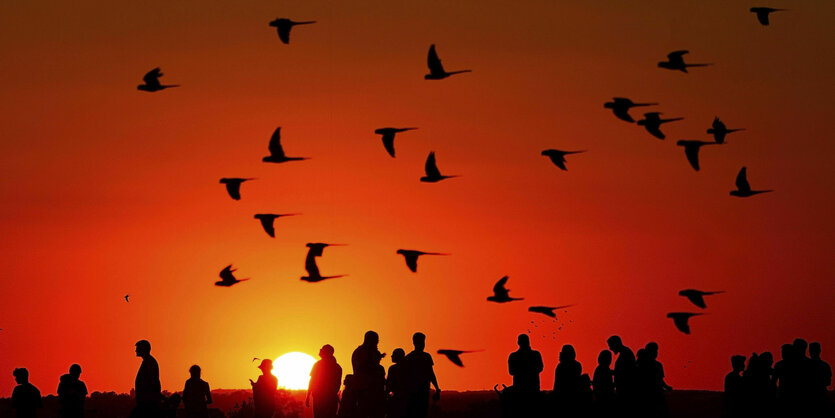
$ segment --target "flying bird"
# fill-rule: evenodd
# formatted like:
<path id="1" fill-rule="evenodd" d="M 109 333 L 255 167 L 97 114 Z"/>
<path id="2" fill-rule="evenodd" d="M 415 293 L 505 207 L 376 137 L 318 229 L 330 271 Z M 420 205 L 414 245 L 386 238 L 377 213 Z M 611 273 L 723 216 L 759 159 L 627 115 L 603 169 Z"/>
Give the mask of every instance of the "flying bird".
<path id="1" fill-rule="evenodd" d="M 454 364 L 460 367 L 464 367 L 462 360 L 460 358 L 460 354 L 479 352 L 484 350 L 463 351 L 461 350 L 439 349 L 437 353 L 446 357 Z"/>
<path id="2" fill-rule="evenodd" d="M 425 75 L 425 80 L 438 80 L 443 79 L 455 74 L 470 72 L 472 70 L 457 70 L 459 71 L 446 72 L 443 67 L 441 61 L 436 52 L 434 43 L 432 44 L 429 49 L 427 62 L 430 73 Z"/>
<path id="3" fill-rule="evenodd" d="M 637 107 L 654 105 L 658 105 L 658 103 L 633 103 L 630 99 L 626 98 L 614 97 L 612 102 L 607 102 L 604 104 L 604 108 L 612 109 L 615 116 L 620 119 L 631 123 L 635 121 L 628 112 L 633 107 Z"/>
<path id="4" fill-rule="evenodd" d="M 683 117 L 663 119 L 660 118 L 661 112 L 650 112 L 644 114 L 644 119 L 637 121 L 637 124 L 645 127 L 648 132 L 657 138 L 662 140 L 665 139 L 665 135 L 660 129 L 661 124 L 672 122 L 684 119 Z"/>
<path id="5" fill-rule="evenodd" d="M 543 314 L 552 318 L 556 318 L 556 315 L 554 311 L 574 306 L 575 305 L 564 305 L 562 306 L 553 307 L 543 306 L 532 306 L 528 308 L 529 313 L 530 312 Z"/>
<path id="6" fill-rule="evenodd" d="M 225 184 L 227 192 L 232 199 L 237 200 L 241 200 L 240 190 L 241 184 L 246 181 L 253 180 L 256 178 L 221 178 L 219 183 Z"/>
<path id="7" fill-rule="evenodd" d="M 446 256 L 451 254 L 444 253 L 424 252 L 415 250 L 411 250 L 397 249 L 396 253 L 404 256 L 407 266 L 411 271 L 416 273 L 418 257 L 424 255 L 442 255 Z"/>
<path id="8" fill-rule="evenodd" d="M 262 162 L 281 163 L 292 161 L 306 160 L 306 157 L 287 157 L 280 142 L 280 136 L 281 127 L 277 127 L 270 140 L 268 147 L 270 154 L 271 155 L 263 157 Z"/>
<path id="9" fill-rule="evenodd" d="M 746 167 L 742 167 L 736 179 L 736 184 L 737 190 L 730 191 L 730 196 L 743 197 L 749 197 L 757 194 L 770 192 L 774 190 L 752 190 L 748 182 L 747 177 L 747 172 Z"/>
<path id="10" fill-rule="evenodd" d="M 749 12 L 755 13 L 759 22 L 764 26 L 768 26 L 770 24 L 769 17 L 770 13 L 781 11 L 786 11 L 789 9 L 778 9 L 766 7 L 751 7 Z"/>
<path id="11" fill-rule="evenodd" d="M 157 67 L 145 74 L 143 78 L 144 83 L 137 86 L 138 90 L 150 92 L 154 92 L 168 88 L 177 87 L 181 85 L 162 85 L 159 80 L 159 77 L 164 76 L 159 67 Z"/>
<path id="12" fill-rule="evenodd" d="M 565 151 L 554 149 L 547 149 L 541 152 L 541 156 L 548 156 L 553 163 L 555 165 L 561 169 L 561 170 L 566 171 L 565 162 L 566 162 L 565 157 L 567 155 L 581 153 L 586 151 Z"/>
<path id="13" fill-rule="evenodd" d="M 128 294 L 124 295 L 124 298 L 126 302 L 129 302 L 129 298 L 130 296 L 131 295 Z"/>
<path id="14" fill-rule="evenodd" d="M 234 285 L 243 281 L 250 280 L 247 278 L 243 279 L 239 279 L 235 278 L 233 274 L 237 269 L 232 269 L 232 265 L 230 264 L 223 269 L 218 276 L 222 279 L 219 281 L 215 282 L 215 286 L 225 287 L 229 287 Z"/>
<path id="15" fill-rule="evenodd" d="M 384 127 L 386 128 L 380 128 L 375 130 L 375 134 L 382 135 L 382 141 L 385 149 L 392 158 L 395 158 L 394 140 L 397 133 L 418 129 L 419 128 L 414 127 L 402 128 Z"/>
<path id="16" fill-rule="evenodd" d="M 296 22 L 289 19 L 283 18 L 277 18 L 269 23 L 269 26 L 276 27 L 278 35 L 281 41 L 285 44 L 289 44 L 289 40 L 290 32 L 293 27 L 297 25 L 303 25 L 316 23 L 316 21 L 304 21 Z"/>
<path id="17" fill-rule="evenodd" d="M 437 166 L 436 159 L 434 151 L 431 151 L 428 156 L 425 165 L 425 176 L 420 178 L 420 181 L 423 182 L 434 183 L 449 178 L 459 177 L 459 175 L 442 175 L 439 170 Z"/>
<path id="18" fill-rule="evenodd" d="M 525 298 L 515 298 L 509 297 L 509 289 L 505 288 L 505 286 L 509 278 L 508 276 L 504 276 L 496 282 L 493 288 L 493 295 L 487 297 L 487 301 L 499 303 L 503 303 L 520 300 L 522 300 Z"/>
<path id="19" fill-rule="evenodd" d="M 275 234 L 274 223 L 277 218 L 286 216 L 290 216 L 301 215 L 297 213 L 292 213 L 290 214 L 255 214 L 254 218 L 259 220 L 264 230 L 270 237 L 275 238 Z"/>
<path id="20" fill-rule="evenodd" d="M 680 291 L 679 295 L 687 298 L 691 302 L 698 307 L 705 309 L 706 305 L 704 300 L 704 296 L 725 293 L 725 291 L 702 291 L 694 289 L 686 289 Z"/>
<path id="21" fill-rule="evenodd" d="M 253 357 L 252 362 L 260 361 L 262 359 L 255 357 Z"/>
<path id="22" fill-rule="evenodd" d="M 684 148 L 687 159 L 694 170 L 699 171 L 700 167 L 698 157 L 700 148 L 705 145 L 717 145 L 717 142 L 711 142 L 696 140 L 680 140 L 676 142 L 678 146 L 683 146 Z"/>
<path id="23" fill-rule="evenodd" d="M 688 64 L 684 63 L 683 55 L 690 53 L 686 50 L 680 50 L 669 53 L 667 56 L 668 60 L 659 62 L 658 67 L 667 69 L 672 70 L 678 70 L 687 73 L 687 68 L 692 67 L 699 67 L 713 65 L 712 63 Z"/>
<path id="24" fill-rule="evenodd" d="M 300 280 L 313 283 L 328 279 L 343 277 L 347 275 L 322 276 L 316 263 L 316 257 L 322 256 L 324 248 L 331 246 L 342 246 L 345 244 L 310 243 L 305 245 L 309 248 L 305 262 L 305 268 L 309 276 L 302 276 Z"/>
<path id="25" fill-rule="evenodd" d="M 726 134 L 745 130 L 745 128 L 728 129 L 724 123 L 717 117 L 715 117 L 712 123 L 712 128 L 708 129 L 706 133 L 712 134 L 716 143 L 723 144 Z"/>
<path id="26" fill-rule="evenodd" d="M 703 315 L 702 313 L 673 312 L 666 315 L 668 318 L 672 318 L 677 329 L 686 334 L 690 334 L 690 327 L 688 323 L 689 319 L 694 316 Z"/>

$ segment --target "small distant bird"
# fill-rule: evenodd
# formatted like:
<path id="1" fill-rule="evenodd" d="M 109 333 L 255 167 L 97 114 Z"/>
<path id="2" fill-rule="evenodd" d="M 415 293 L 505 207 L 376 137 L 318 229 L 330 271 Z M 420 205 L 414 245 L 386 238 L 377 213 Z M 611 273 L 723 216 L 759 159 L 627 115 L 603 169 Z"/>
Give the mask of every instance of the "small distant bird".
<path id="1" fill-rule="evenodd" d="M 219 183 L 225 184 L 227 192 L 232 199 L 237 200 L 241 199 L 240 191 L 240 187 L 243 182 L 256 179 L 254 178 L 221 178 Z"/>
<path id="2" fill-rule="evenodd" d="M 715 117 L 712 123 L 712 128 L 708 129 L 707 133 L 714 135 L 715 142 L 720 144 L 724 143 L 724 139 L 726 134 L 745 130 L 745 128 L 728 129 L 724 123 L 717 117 Z"/>
<path id="3" fill-rule="evenodd" d="M 677 329 L 686 334 L 690 334 L 690 327 L 688 323 L 689 319 L 694 316 L 703 315 L 702 313 L 672 312 L 674 313 L 668 313 L 667 316 L 668 318 L 672 318 Z"/>
<path id="4" fill-rule="evenodd" d="M 255 214 L 254 218 L 259 220 L 264 230 L 270 237 L 275 238 L 274 222 L 277 218 L 286 216 L 290 216 L 301 215 L 297 213 L 292 213 L 290 214 Z"/>
<path id="5" fill-rule="evenodd" d="M 459 350 L 441 349 L 437 351 L 437 353 L 446 357 L 454 364 L 460 367 L 464 367 L 462 360 L 460 358 L 460 354 L 479 352 L 484 350 L 479 350 L 465 351 Z"/>
<path id="6" fill-rule="evenodd" d="M 293 27 L 297 25 L 303 25 L 316 23 L 316 21 L 307 21 L 295 22 L 289 19 L 283 18 L 277 18 L 269 23 L 269 26 L 276 27 L 278 35 L 281 41 L 285 44 L 289 44 L 289 40 L 290 32 Z"/>
<path id="7" fill-rule="evenodd" d="M 604 108 L 610 108 L 616 117 L 630 123 L 634 122 L 634 120 L 628 112 L 633 107 L 657 105 L 659 103 L 633 103 L 629 98 L 614 97 L 612 102 L 608 102 L 604 103 Z"/>
<path id="8" fill-rule="evenodd" d="M 437 167 L 436 158 L 433 150 L 428 156 L 425 165 L 425 170 L 426 176 L 420 178 L 420 181 L 423 182 L 434 183 L 449 178 L 459 177 L 459 175 L 442 175 Z"/>
<path id="9" fill-rule="evenodd" d="M 445 71 L 435 49 L 435 45 L 433 43 L 429 49 L 427 62 L 430 73 L 425 75 L 425 80 L 438 80 L 443 79 L 455 74 L 470 72 L 472 70 L 461 70 L 449 72 Z"/>
<path id="10" fill-rule="evenodd" d="M 781 11 L 786 11 L 789 9 L 778 9 L 766 7 L 751 7 L 749 12 L 755 13 L 759 22 L 764 26 L 768 26 L 770 24 L 769 17 L 770 13 Z"/>
<path id="11" fill-rule="evenodd" d="M 506 289 L 505 286 L 510 276 L 504 276 L 496 282 L 493 288 L 493 295 L 487 297 L 487 301 L 499 303 L 504 303 L 513 301 L 524 300 L 524 298 L 513 298 L 509 297 L 509 289 Z"/>
<path id="12" fill-rule="evenodd" d="M 322 276 L 316 263 L 316 257 L 322 256 L 324 248 L 331 246 L 342 246 L 345 244 L 310 243 L 305 245 L 309 248 L 305 262 L 305 268 L 309 276 L 302 276 L 300 280 L 313 283 L 328 279 L 343 277 L 347 275 Z"/>
<path id="13" fill-rule="evenodd" d="M 181 85 L 162 85 L 159 80 L 160 77 L 164 75 L 159 67 L 157 67 L 145 74 L 143 78 L 144 83 L 137 86 L 138 90 L 150 92 L 154 92 L 168 88 L 177 87 Z"/>
<path id="14" fill-rule="evenodd" d="M 255 357 L 253 357 L 252 362 L 260 361 L 262 359 Z"/>
<path id="15" fill-rule="evenodd" d="M 690 164 L 694 169 L 699 172 L 700 168 L 698 157 L 700 148 L 705 145 L 715 145 L 719 144 L 715 142 L 711 142 L 696 140 L 681 140 L 677 141 L 677 146 L 683 146 L 685 150 L 685 154 Z"/>
<path id="16" fill-rule="evenodd" d="M 660 129 L 661 124 L 685 119 L 683 117 L 663 119 L 660 118 L 661 112 L 650 112 L 644 114 L 644 119 L 637 121 L 638 125 L 644 126 L 647 131 L 654 136 L 662 140 L 665 139 L 665 135 Z"/>
<path id="17" fill-rule="evenodd" d="M 566 162 L 565 157 L 567 155 L 581 153 L 585 152 L 584 150 L 578 151 L 565 151 L 554 149 L 547 149 L 542 151 L 540 155 L 549 157 L 553 164 L 560 168 L 561 170 L 566 171 L 565 162 Z"/>
<path id="18" fill-rule="evenodd" d="M 418 129 L 419 128 L 414 127 L 402 128 L 384 127 L 386 128 L 380 128 L 375 130 L 375 134 L 382 135 L 382 141 L 385 148 L 389 155 L 393 158 L 395 157 L 394 140 L 397 133 Z"/>
<path id="19" fill-rule="evenodd" d="M 306 157 L 287 157 L 280 142 L 280 136 L 281 127 L 277 127 L 270 140 L 268 147 L 270 154 L 271 155 L 263 157 L 262 162 L 281 163 L 292 161 L 306 160 Z"/>
<path id="20" fill-rule="evenodd" d="M 424 255 L 441 255 L 445 256 L 451 254 L 444 253 L 424 252 L 415 250 L 411 250 L 397 249 L 396 253 L 404 256 L 407 266 L 412 272 L 416 272 L 417 266 L 418 257 Z"/>
<path id="21" fill-rule="evenodd" d="M 126 302 L 129 302 L 129 298 L 130 296 L 131 295 L 128 294 L 124 295 L 124 298 Z"/>
<path id="22" fill-rule="evenodd" d="M 556 315 L 554 311 L 574 306 L 575 305 L 565 305 L 561 306 L 554 307 L 542 306 L 532 306 L 528 308 L 528 311 L 534 313 L 540 313 L 552 318 L 556 318 Z"/>
<path id="23" fill-rule="evenodd" d="M 694 289 L 686 289 L 680 291 L 679 295 L 687 298 L 691 302 L 698 307 L 705 309 L 706 305 L 704 300 L 704 296 L 725 293 L 725 291 L 701 291 Z"/>
<path id="24" fill-rule="evenodd" d="M 752 190 L 748 182 L 747 177 L 747 172 L 746 167 L 742 167 L 736 179 L 736 184 L 737 190 L 730 191 L 730 196 L 743 197 L 748 197 L 752 196 L 756 194 L 765 193 L 773 191 L 774 190 Z"/>
<path id="25" fill-rule="evenodd" d="M 672 70 L 678 70 L 687 73 L 687 68 L 692 67 L 699 67 L 713 65 L 712 63 L 688 64 L 684 63 L 683 55 L 690 53 L 688 50 L 679 50 L 670 53 L 667 55 L 668 61 L 663 61 L 658 63 L 658 67 L 667 69 Z"/>
<path id="26" fill-rule="evenodd" d="M 247 278 L 243 279 L 239 279 L 235 278 L 233 274 L 237 269 L 232 269 L 232 265 L 230 264 L 223 269 L 218 276 L 222 279 L 219 281 L 215 282 L 215 286 L 229 287 L 234 285 L 243 281 L 250 280 Z"/>

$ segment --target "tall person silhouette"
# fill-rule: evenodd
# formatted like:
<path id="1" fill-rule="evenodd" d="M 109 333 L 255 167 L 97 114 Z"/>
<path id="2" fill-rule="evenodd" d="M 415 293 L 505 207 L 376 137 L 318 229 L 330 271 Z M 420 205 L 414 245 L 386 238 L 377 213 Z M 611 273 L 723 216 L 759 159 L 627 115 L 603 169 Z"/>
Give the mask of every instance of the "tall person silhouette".
<path id="1" fill-rule="evenodd" d="M 326 343 L 319 351 L 320 360 L 315 363 L 312 368 L 310 374 L 310 379 L 305 402 L 306 407 L 310 407 L 310 398 L 313 397 L 313 414 L 314 418 L 335 418 L 337 413 L 339 402 L 338 394 L 342 380 L 342 368 L 337 362 L 334 356 L 334 348 L 330 345 Z"/>
<path id="2" fill-rule="evenodd" d="M 429 410 L 430 384 L 435 388 L 433 399 L 437 402 L 440 398 L 440 390 L 434 370 L 434 363 L 430 354 L 425 351 L 426 336 L 422 332 L 418 332 L 413 335 L 413 339 L 414 350 L 406 355 L 405 360 L 410 390 L 409 399 L 407 409 L 407 417 L 412 418 L 426 418 Z"/>
<path id="3" fill-rule="evenodd" d="M 512 377 L 513 386 L 516 393 L 522 395 L 529 395 L 538 393 L 540 390 L 540 374 L 543 370 L 543 362 L 540 352 L 531 348 L 530 340 L 528 334 L 520 334 L 517 338 L 518 350 L 510 354 L 508 358 L 508 366 L 509 372 Z"/>
<path id="4" fill-rule="evenodd" d="M 559 362 L 555 370 L 555 378 L 553 390 L 554 397 L 560 411 L 560 416 L 576 417 L 581 414 L 581 405 L 579 401 L 583 391 L 582 370 L 582 366 L 576 359 L 576 352 L 572 345 L 567 344 L 563 346 L 559 355 Z"/>
<path id="5" fill-rule="evenodd" d="M 614 407 L 614 387 L 613 372 L 610 367 L 613 359 L 612 352 L 608 350 L 603 350 L 599 353 L 598 360 L 598 365 L 595 369 L 593 376 L 593 392 L 595 416 L 604 417 L 610 416 Z"/>
<path id="6" fill-rule="evenodd" d="M 379 416 L 385 412 L 385 398 L 384 393 L 385 377 L 379 375 L 381 366 L 379 361 L 386 356 L 378 350 L 379 336 L 375 331 L 366 331 L 362 344 L 356 348 L 352 354 L 353 384 L 357 399 L 357 416 L 362 418 Z"/>
<path id="7" fill-rule="evenodd" d="M 615 362 L 614 371 L 614 379 L 617 403 L 622 415 L 629 416 L 634 406 L 635 396 L 635 356 L 632 350 L 623 344 L 621 338 L 615 335 L 610 337 L 607 341 L 609 349 L 618 356 Z"/>
<path id="8" fill-rule="evenodd" d="M 38 409 L 43 407 L 40 391 L 33 385 L 29 381 L 29 374 L 27 368 L 17 368 L 13 370 L 13 375 L 17 384 L 13 390 L 11 399 L 12 403 L 12 407 L 16 412 L 16 418 L 36 418 Z"/>
<path id="9" fill-rule="evenodd" d="M 158 411 L 161 398 L 161 386 L 159 376 L 159 367 L 155 358 L 151 356 L 151 344 L 146 340 L 140 340 L 135 345 L 136 356 L 142 358 L 142 362 L 136 376 L 135 383 L 135 390 L 136 406 L 131 414 L 131 418 L 152 418 L 157 416 Z"/>
<path id="10" fill-rule="evenodd" d="M 210 388 L 208 383 L 201 379 L 201 368 L 197 365 L 192 365 L 189 369 L 190 377 L 185 383 L 182 398 L 187 418 L 208 418 L 208 405 L 213 402 Z"/>
<path id="11" fill-rule="evenodd" d="M 821 359 L 821 344 L 817 342 L 813 342 L 809 344 L 809 353 L 812 363 L 811 384 L 810 384 L 813 407 L 816 410 L 825 411 L 828 406 L 828 395 L 827 388 L 832 384 L 832 371 L 830 365 Z"/>
<path id="12" fill-rule="evenodd" d="M 393 364 L 389 367 L 386 380 L 387 408 L 387 418 L 401 418 L 405 417 L 406 411 L 406 405 L 408 398 L 408 391 L 405 361 L 405 351 L 401 348 L 397 348 L 392 352 L 391 359 Z"/>
<path id="13" fill-rule="evenodd" d="M 731 357 L 732 371 L 726 375 L 724 381 L 723 404 L 725 412 L 725 416 L 729 418 L 744 416 L 744 409 L 745 388 L 742 373 L 744 371 L 746 358 L 741 355 L 735 355 Z"/>
<path id="14" fill-rule="evenodd" d="M 253 393 L 253 399 L 255 410 L 255 418 L 272 418 L 275 411 L 275 401 L 277 389 L 277 378 L 271 372 L 273 368 L 272 360 L 268 359 L 263 359 L 258 367 L 262 373 L 255 382 L 250 379 Z"/>
<path id="15" fill-rule="evenodd" d="M 62 418 L 82 418 L 84 415 L 84 403 L 88 392 L 85 383 L 79 380 L 82 371 L 80 365 L 74 364 L 69 367 L 69 373 L 61 376 L 57 391 Z"/>

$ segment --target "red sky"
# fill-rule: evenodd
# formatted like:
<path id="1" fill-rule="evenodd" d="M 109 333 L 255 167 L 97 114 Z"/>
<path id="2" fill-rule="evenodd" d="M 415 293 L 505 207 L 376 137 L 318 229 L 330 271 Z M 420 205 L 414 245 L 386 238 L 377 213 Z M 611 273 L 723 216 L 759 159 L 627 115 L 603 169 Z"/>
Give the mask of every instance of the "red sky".
<path id="1" fill-rule="evenodd" d="M 33 383 L 49 394 L 72 362 L 81 363 L 90 390 L 129 391 L 140 361 L 132 354 L 135 340 L 150 339 L 165 389 L 181 390 L 189 365 L 199 363 L 212 387 L 244 387 L 258 372 L 249 360 L 298 350 L 313 354 L 329 342 L 347 372 L 350 353 L 370 328 L 380 332 L 382 352 L 409 346 L 412 332 L 425 331 L 429 348 L 486 349 L 466 357 L 463 370 L 435 355 L 442 389 L 484 389 L 509 380 L 505 362 L 518 334 L 531 327 L 533 344 L 547 360 L 542 385 L 550 389 L 559 347 L 573 343 L 588 374 L 609 335 L 618 334 L 635 350 L 651 340 L 659 342 L 669 384 L 677 388 L 719 388 L 731 355 L 772 350 L 798 336 L 822 343 L 826 360 L 835 350 L 831 308 L 835 287 L 832 142 L 835 2 L 794 1 L 766 27 L 759 26 L 747 3 L 716 0 L 687 4 L 659 1 L 409 2 L 147 2 L 3 2 L 0 6 L 0 119 L 0 240 L 4 269 L 0 290 L 0 397 L 11 394 L 13 367 L 29 367 Z M 655 140 L 640 127 L 617 120 L 602 104 L 614 95 L 661 103 L 657 110 L 685 120 L 663 126 L 668 140 Z M 725 146 L 703 148 L 701 173 L 691 170 L 676 139 L 702 139 L 714 116 L 747 131 L 730 135 Z M 729 291 L 708 300 L 707 315 L 692 320 L 693 335 L 677 333 L 665 313 L 698 310 L 676 294 L 682 288 Z M 351 244 L 326 250 L 319 264 L 323 273 L 351 276 L 313 285 L 301 282 L 307 241 Z M 285 150 L 312 160 L 278 166 L 260 163 L 274 127 L 282 125 Z M 427 47 L 434 42 L 447 70 L 470 68 L 474 72 L 435 82 L 423 80 Z M 689 61 L 717 63 L 686 74 L 658 69 L 655 64 L 676 49 L 690 49 Z M 158 65 L 178 88 L 149 95 L 134 89 L 145 72 Z M 573 304 L 554 340 L 556 325 L 525 310 L 530 304 Z M 432 185 L 418 182 L 428 151 L 435 150 L 441 171 L 464 176 Z M 291 44 L 283 46 L 267 23 L 278 16 L 319 22 L 293 30 Z M 729 197 L 737 172 L 744 164 L 753 186 L 777 191 L 747 199 Z M 397 138 L 397 159 L 388 158 L 374 129 L 384 126 L 420 126 Z M 527 300 L 502 306 L 485 302 L 494 281 L 509 274 L 511 294 Z M 407 270 L 397 248 L 450 252 L 453 256 L 422 259 L 417 275 Z M 252 214 L 271 211 L 305 214 L 277 222 L 277 239 L 266 237 Z M 219 271 L 231 262 L 249 281 L 227 290 L 213 286 Z M 569 158 L 565 173 L 538 154 L 545 148 L 589 150 Z M 230 176 L 259 177 L 243 186 L 241 202 L 231 201 L 217 179 Z"/>

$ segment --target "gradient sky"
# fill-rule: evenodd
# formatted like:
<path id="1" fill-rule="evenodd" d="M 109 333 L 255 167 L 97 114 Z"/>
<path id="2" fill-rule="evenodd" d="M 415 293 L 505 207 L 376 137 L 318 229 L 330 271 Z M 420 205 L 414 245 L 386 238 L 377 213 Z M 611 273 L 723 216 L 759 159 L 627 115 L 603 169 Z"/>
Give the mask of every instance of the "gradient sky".
<path id="1" fill-rule="evenodd" d="M 594 1 L 237 2 L 200 0 L 132 2 L 7 1 L 0 3 L 0 119 L 0 243 L 4 269 L 0 293 L 0 396 L 11 395 L 13 367 L 29 367 L 33 383 L 50 394 L 71 363 L 81 363 L 90 390 L 129 391 L 139 364 L 132 347 L 139 338 L 151 340 L 165 389 L 181 390 L 190 365 L 199 363 L 213 388 L 243 388 L 258 372 L 251 360 L 299 350 L 313 355 L 329 342 L 347 373 L 350 354 L 369 328 L 381 333 L 381 351 L 408 348 L 414 331 L 428 334 L 428 348 L 486 349 L 466 357 L 463 370 L 434 355 L 442 389 L 485 389 L 509 380 L 505 362 L 518 334 L 531 328 L 533 344 L 546 358 L 543 386 L 550 390 L 559 347 L 573 343 L 585 372 L 591 373 L 608 336 L 618 333 L 633 350 L 657 340 L 670 386 L 719 389 L 731 355 L 772 350 L 798 336 L 820 342 L 830 363 L 835 347 L 832 314 L 835 290 L 833 173 L 835 94 L 835 1 L 763 2 L 793 9 L 772 17 L 772 27 L 760 27 L 746 2 Z M 601 105 L 614 95 L 661 103 L 657 110 L 686 120 L 666 125 L 667 141 L 654 139 L 640 127 L 620 121 Z M 702 149 L 702 172 L 692 171 L 676 139 L 710 139 L 705 132 L 715 115 L 747 131 L 730 135 L 725 146 Z M 692 321 L 693 335 L 676 332 L 666 312 L 699 310 L 676 294 L 682 288 L 729 291 L 709 299 L 707 314 Z M 326 250 L 319 264 L 323 273 L 351 276 L 317 284 L 301 283 L 307 241 L 351 244 Z M 260 163 L 274 127 L 281 126 L 287 153 L 313 159 L 279 166 Z M 434 42 L 447 70 L 470 68 L 474 72 L 441 81 L 425 81 L 427 47 Z M 676 49 L 690 49 L 689 61 L 717 63 L 686 74 L 658 69 L 655 64 Z M 143 74 L 158 65 L 177 88 L 149 95 L 135 89 Z M 464 176 L 432 185 L 418 182 L 428 151 L 435 150 L 441 171 Z M 388 157 L 373 129 L 384 126 L 420 126 L 397 138 L 397 159 Z M 753 186 L 777 191 L 743 200 L 728 195 L 743 164 Z M 319 23 L 294 29 L 290 45 L 282 45 L 268 22 L 278 16 Z M 485 302 L 494 281 L 509 274 L 511 294 L 527 300 L 502 306 Z M 417 275 L 407 270 L 397 248 L 450 252 L 452 257 L 423 258 Z M 267 237 L 252 216 L 256 212 L 303 213 L 277 222 L 277 239 Z M 556 323 L 525 311 L 529 304 L 577 304 Z M 249 281 L 229 289 L 212 286 L 220 270 L 231 262 Z M 589 150 L 569 158 L 565 173 L 538 154 L 545 148 Z M 241 202 L 231 201 L 217 179 L 230 176 L 259 177 L 243 186 Z"/>

